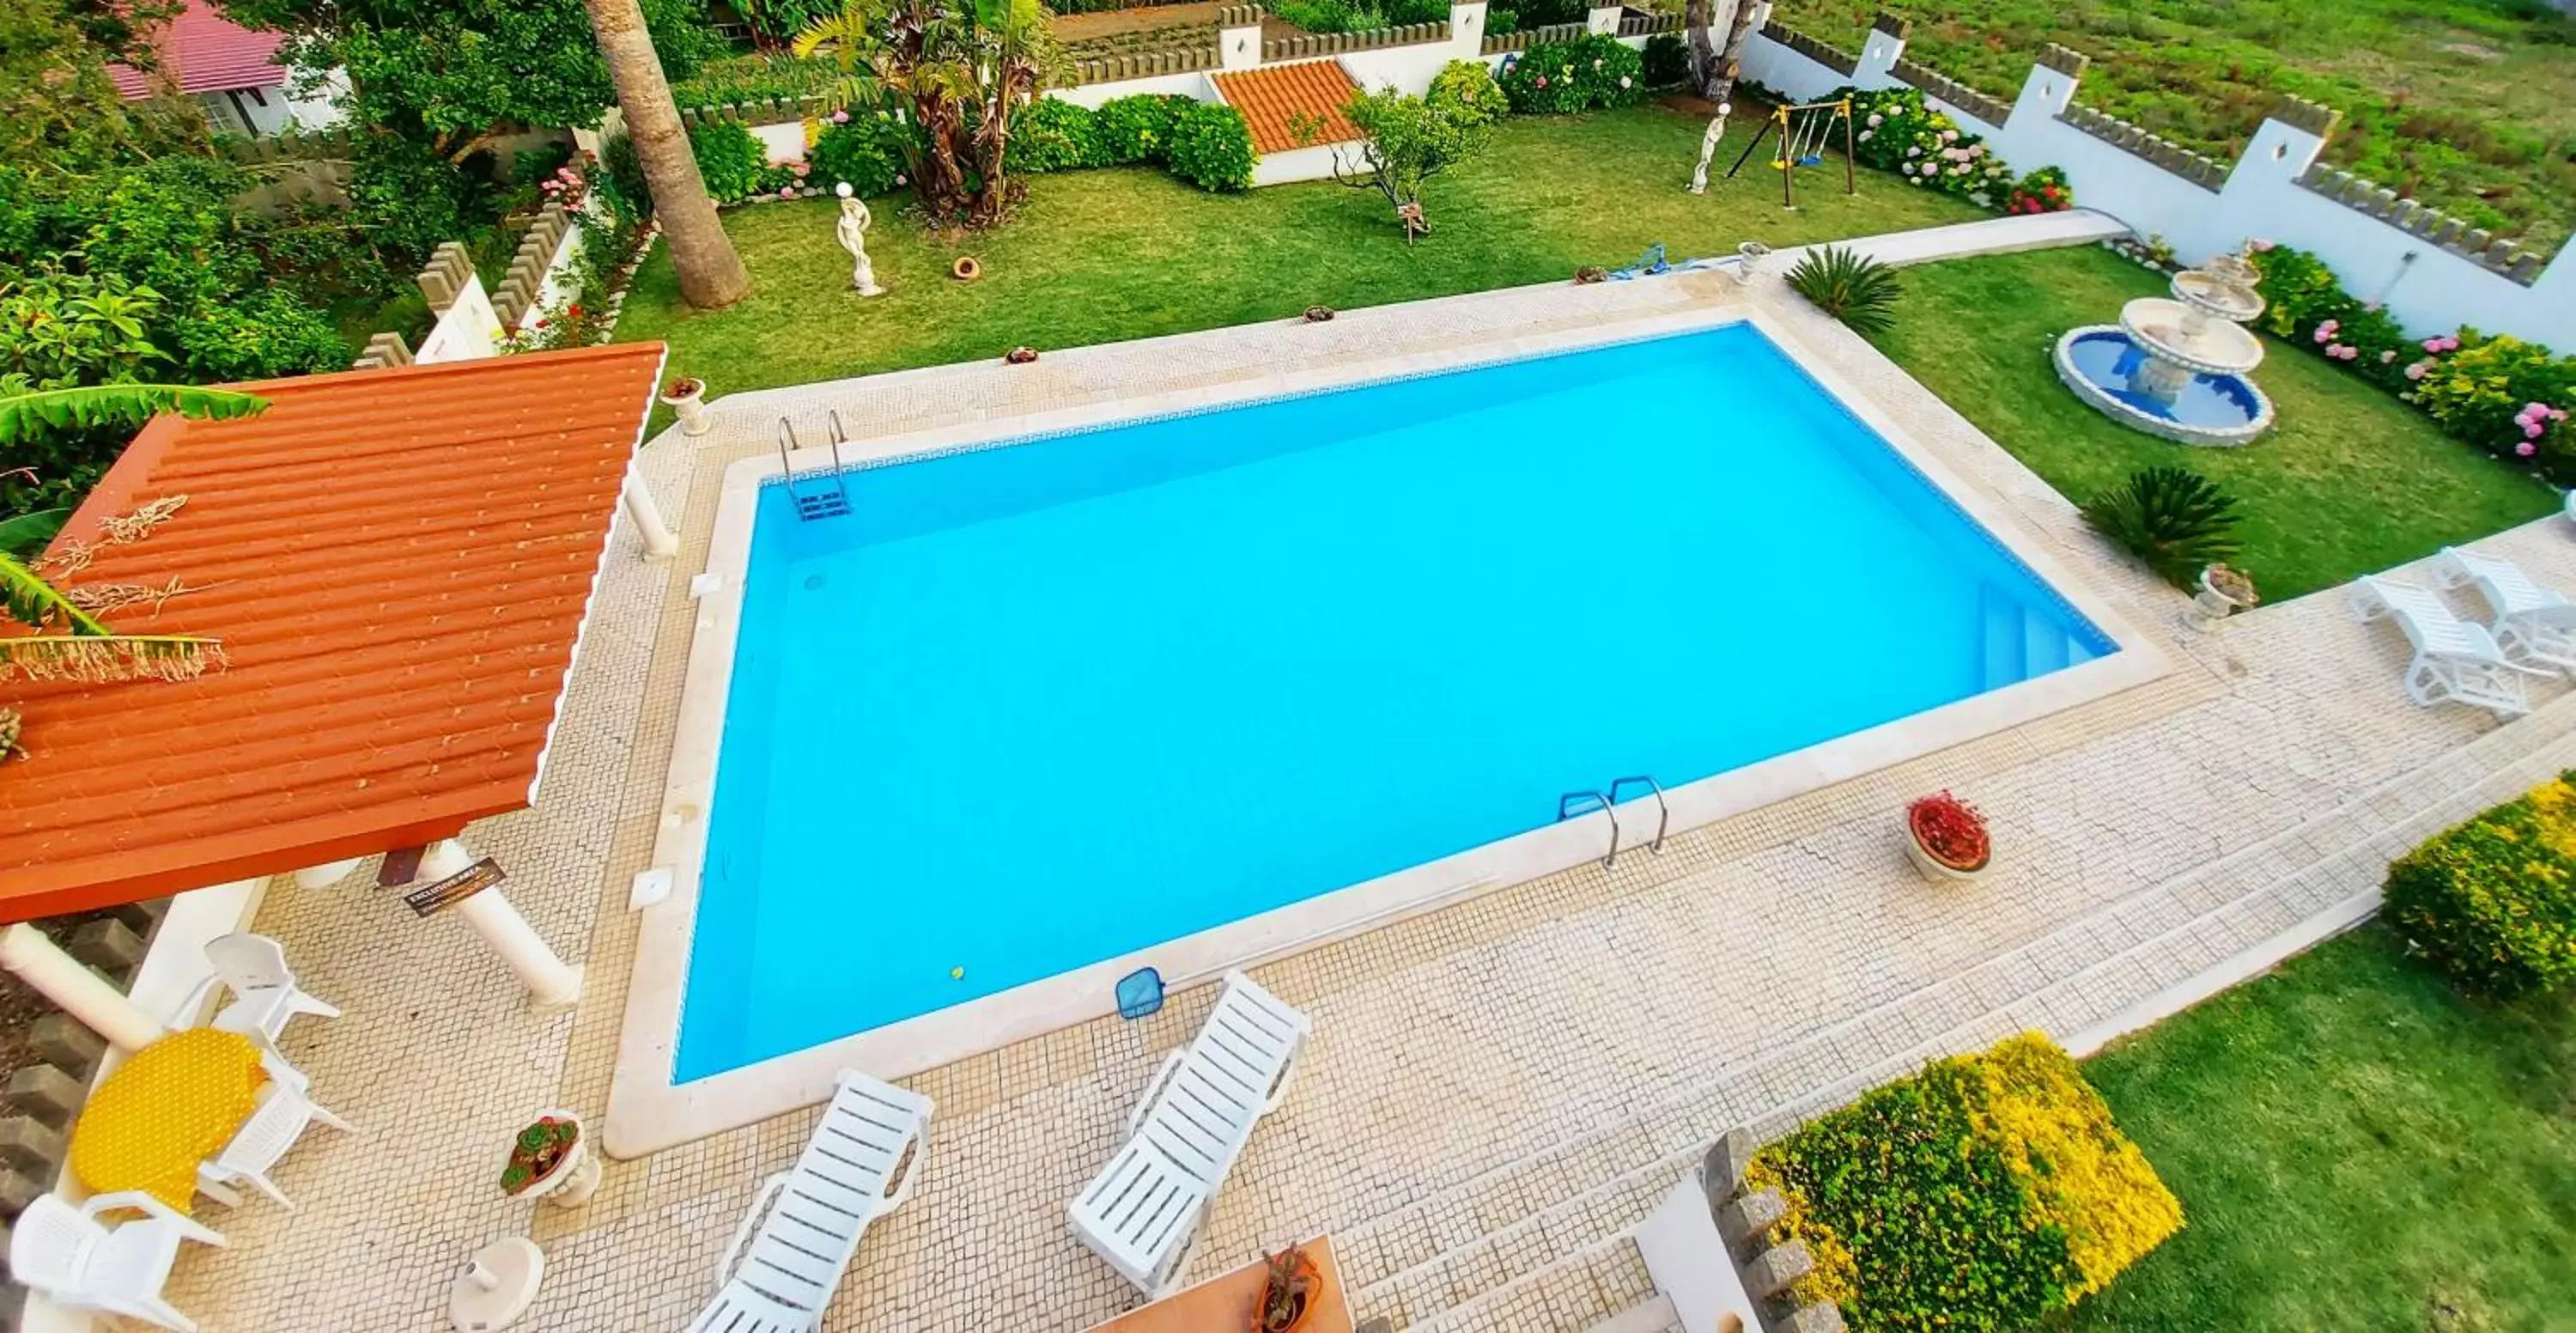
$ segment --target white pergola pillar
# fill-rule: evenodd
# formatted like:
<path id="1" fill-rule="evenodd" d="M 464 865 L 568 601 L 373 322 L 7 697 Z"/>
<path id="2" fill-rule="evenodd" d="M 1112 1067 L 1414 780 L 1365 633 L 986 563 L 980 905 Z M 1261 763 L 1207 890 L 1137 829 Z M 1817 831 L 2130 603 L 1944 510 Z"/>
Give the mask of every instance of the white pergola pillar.
<path id="1" fill-rule="evenodd" d="M 136 1051 L 165 1035 L 168 1030 L 97 973 L 68 954 L 33 926 L 22 922 L 9 925 L 0 935 L 0 965 L 122 1052 Z"/>
<path id="2" fill-rule="evenodd" d="M 664 519 L 656 502 L 642 479 L 630 464 L 623 477 L 620 496 L 622 506 L 636 526 L 643 543 L 647 560 L 665 559 L 677 553 L 678 545 L 676 537 Z"/>
<path id="3" fill-rule="evenodd" d="M 583 969 L 565 963 L 503 895 L 497 885 L 456 903 L 452 909 L 486 942 L 526 987 L 534 1004 L 542 1008 L 569 1005 L 580 996 Z M 459 839 L 445 839 L 431 846 L 421 862 L 420 875 L 432 881 L 442 879 L 470 868 L 476 859 Z"/>

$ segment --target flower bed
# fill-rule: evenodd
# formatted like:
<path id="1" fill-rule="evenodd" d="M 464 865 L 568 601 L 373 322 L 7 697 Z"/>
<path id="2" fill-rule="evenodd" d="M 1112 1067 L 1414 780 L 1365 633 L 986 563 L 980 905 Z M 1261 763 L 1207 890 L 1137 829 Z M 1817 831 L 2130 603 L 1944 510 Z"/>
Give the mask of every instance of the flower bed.
<path id="1" fill-rule="evenodd" d="M 2378 303 L 2354 297 L 2321 259 L 2307 252 L 2257 241 L 2253 258 L 2261 275 L 2259 290 L 2269 304 L 2257 324 L 2266 331 L 2343 366 L 2422 411 L 2448 434 L 2496 455 L 2532 467 L 2555 485 L 2576 485 L 2576 426 L 2568 420 L 2576 401 L 2576 357 L 2560 357 L 2549 348 L 2504 335 L 2489 336 L 2469 327 L 2423 339 L 2411 338 Z"/>
<path id="2" fill-rule="evenodd" d="M 1775 1235 L 1806 1242 L 1816 1266 L 1797 1288 L 1803 1302 L 1834 1301 L 1855 1331 L 1928 1330 L 1957 1333 L 2019 1329 L 2094 1292 L 2182 1226 L 2181 1208 L 2068 1056 L 2042 1035 L 2032 1033 L 2007 1040 L 1984 1053 L 1932 1062 L 1916 1077 L 1883 1086 L 1759 1151 L 1747 1176 L 1747 1189 L 1776 1189 L 1789 1207 Z"/>
<path id="3" fill-rule="evenodd" d="M 2572 772 L 2432 838 L 2391 866 L 2385 886 L 2385 915 L 2413 951 L 2466 990 L 2509 1000 L 2576 982 L 2576 772 Z"/>

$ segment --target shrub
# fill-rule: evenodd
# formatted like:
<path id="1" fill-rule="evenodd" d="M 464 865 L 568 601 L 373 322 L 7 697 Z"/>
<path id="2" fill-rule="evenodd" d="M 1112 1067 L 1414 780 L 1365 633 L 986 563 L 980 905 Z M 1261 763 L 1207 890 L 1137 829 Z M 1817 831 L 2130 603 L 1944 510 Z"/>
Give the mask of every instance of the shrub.
<path id="1" fill-rule="evenodd" d="M 1255 157 L 1247 125 L 1238 109 L 1221 103 L 1201 103 L 1185 99 L 1170 130 L 1168 168 L 1175 175 L 1209 191 L 1235 192 L 1250 188 Z"/>
<path id="2" fill-rule="evenodd" d="M 1388 88 L 1354 97 L 1346 110 L 1352 124 L 1366 136 L 1358 171 L 1346 171 L 1337 164 L 1335 176 L 1349 187 L 1376 189 L 1386 199 L 1409 244 L 1430 229 L 1421 199 L 1424 182 L 1476 152 L 1486 136 L 1487 120 L 1468 103 L 1415 98 Z"/>
<path id="3" fill-rule="evenodd" d="M 2004 206 L 2004 212 L 2011 214 L 2033 214 L 2068 210 L 2074 206 L 2073 190 L 2062 169 L 2049 165 L 2027 173 L 2013 186 Z"/>
<path id="4" fill-rule="evenodd" d="M 1424 95 L 1424 101 L 1432 112 L 1461 129 L 1471 129 L 1500 119 L 1510 109 L 1505 96 L 1486 65 L 1478 60 L 1452 60 L 1437 74 Z"/>
<path id="5" fill-rule="evenodd" d="M 1603 34 L 1589 34 L 1562 43 L 1544 43 L 1527 48 L 1506 70 L 1499 81 L 1514 112 L 1560 115 L 1594 108 L 1632 105 L 1645 96 L 1642 60 L 1636 51 Z"/>
<path id="6" fill-rule="evenodd" d="M 1997 204 L 2012 173 L 1977 135 L 1963 132 L 1948 115 L 1928 107 L 1921 90 L 1910 88 L 1863 90 L 1846 86 L 1827 97 L 1850 97 L 1853 104 L 1854 151 L 1862 164 L 1896 172 L 1918 187 L 1933 188 L 1991 208 Z"/>
<path id="7" fill-rule="evenodd" d="M 1319 34 L 1368 31 L 1386 27 L 1446 20 L 1450 9 L 1447 0 L 1279 0 L 1269 8 L 1282 19 L 1307 32 Z"/>
<path id="8" fill-rule="evenodd" d="M 1158 164 L 1166 161 L 1174 124 L 1183 109 L 1196 105 L 1194 99 L 1179 95 L 1140 94 L 1108 100 L 1097 109 L 1093 119 L 1101 155 L 1097 165 Z"/>
<path id="9" fill-rule="evenodd" d="M 876 196 L 894 189 L 906 170 L 901 138 L 906 131 L 881 113 L 862 112 L 825 124 L 815 136 L 807 154 L 811 180 L 824 188 L 847 182 L 859 196 Z"/>
<path id="10" fill-rule="evenodd" d="M 2093 529 L 2143 561 L 2155 573 L 2179 587 L 2189 587 L 2202 568 L 2237 554 L 2235 501 L 2202 475 L 2177 466 L 2161 465 L 2134 472 L 2123 485 L 2099 495 L 2082 507 L 2082 517 Z"/>
<path id="11" fill-rule="evenodd" d="M 1873 1090 L 1853 1104 L 1818 1118 L 1756 1154 L 1747 1187 L 1778 1189 L 1788 1208 L 1774 1235 L 1806 1241 L 1817 1265 L 1797 1286 L 1802 1299 L 1836 1301 L 1853 1329 L 1978 1333 L 2022 1328 L 2100 1287 L 2183 1225 L 2179 1206 L 2065 1053 L 2036 1032 L 2007 1040 L 1986 1053 L 1932 1062 L 1917 1076 Z"/>
<path id="12" fill-rule="evenodd" d="M 692 126 L 688 132 L 692 153 L 709 196 L 719 202 L 735 202 L 763 191 L 766 152 L 760 140 L 745 126 L 729 121 L 711 121 Z"/>
<path id="13" fill-rule="evenodd" d="M 1102 165 L 1105 157 L 1095 114 L 1089 109 L 1062 99 L 1041 97 L 1015 116 L 1004 162 L 1008 170 L 1026 173 L 1045 173 Z"/>
<path id="14" fill-rule="evenodd" d="M 2385 885 L 2385 915 L 2414 951 L 2461 989 L 2505 1000 L 2548 991 L 2576 981 L 2576 772 L 2570 772 L 2514 801 L 2496 807 L 2425 842 L 2391 866 Z"/>
<path id="15" fill-rule="evenodd" d="M 1671 33 L 1659 33 L 1649 36 L 1641 54 L 1643 79 L 1647 86 L 1656 88 L 1669 87 L 1685 82 L 1690 76 L 1690 57 L 1687 44 L 1681 36 Z"/>
<path id="16" fill-rule="evenodd" d="M 1517 31 L 1520 25 L 1519 13 L 1511 8 L 1489 8 L 1484 32 L 1489 36 L 1505 35 Z"/>
<path id="17" fill-rule="evenodd" d="M 1866 337 L 1884 334 L 1893 326 L 1895 305 L 1904 292 L 1895 271 L 1846 247 L 1830 246 L 1808 252 L 1787 276 L 1791 287 L 1824 312 Z"/>

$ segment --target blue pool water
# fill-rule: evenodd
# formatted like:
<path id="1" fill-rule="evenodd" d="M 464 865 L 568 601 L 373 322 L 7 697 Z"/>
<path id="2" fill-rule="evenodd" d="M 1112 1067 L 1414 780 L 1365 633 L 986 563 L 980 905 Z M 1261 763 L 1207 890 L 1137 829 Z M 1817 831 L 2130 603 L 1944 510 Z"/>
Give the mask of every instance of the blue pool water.
<path id="1" fill-rule="evenodd" d="M 1670 788 L 2079 662 L 2113 648 L 1748 325 L 1018 444 L 849 474 L 849 516 L 802 522 L 779 487 L 764 491 L 750 559 L 684 1010 L 677 1074 L 698 1078 L 1196 932 L 1550 823 L 1561 795 L 1647 772 Z"/>

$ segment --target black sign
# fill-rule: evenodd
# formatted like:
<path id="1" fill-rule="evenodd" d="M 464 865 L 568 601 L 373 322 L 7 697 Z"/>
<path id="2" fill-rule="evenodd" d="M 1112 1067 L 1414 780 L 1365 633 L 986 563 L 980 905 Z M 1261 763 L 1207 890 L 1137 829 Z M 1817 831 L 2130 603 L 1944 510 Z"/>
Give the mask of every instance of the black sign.
<path id="1" fill-rule="evenodd" d="M 432 884 L 405 894 L 405 901 L 419 917 L 426 918 L 501 882 L 505 876 L 495 860 L 487 856 L 465 869 Z"/>

